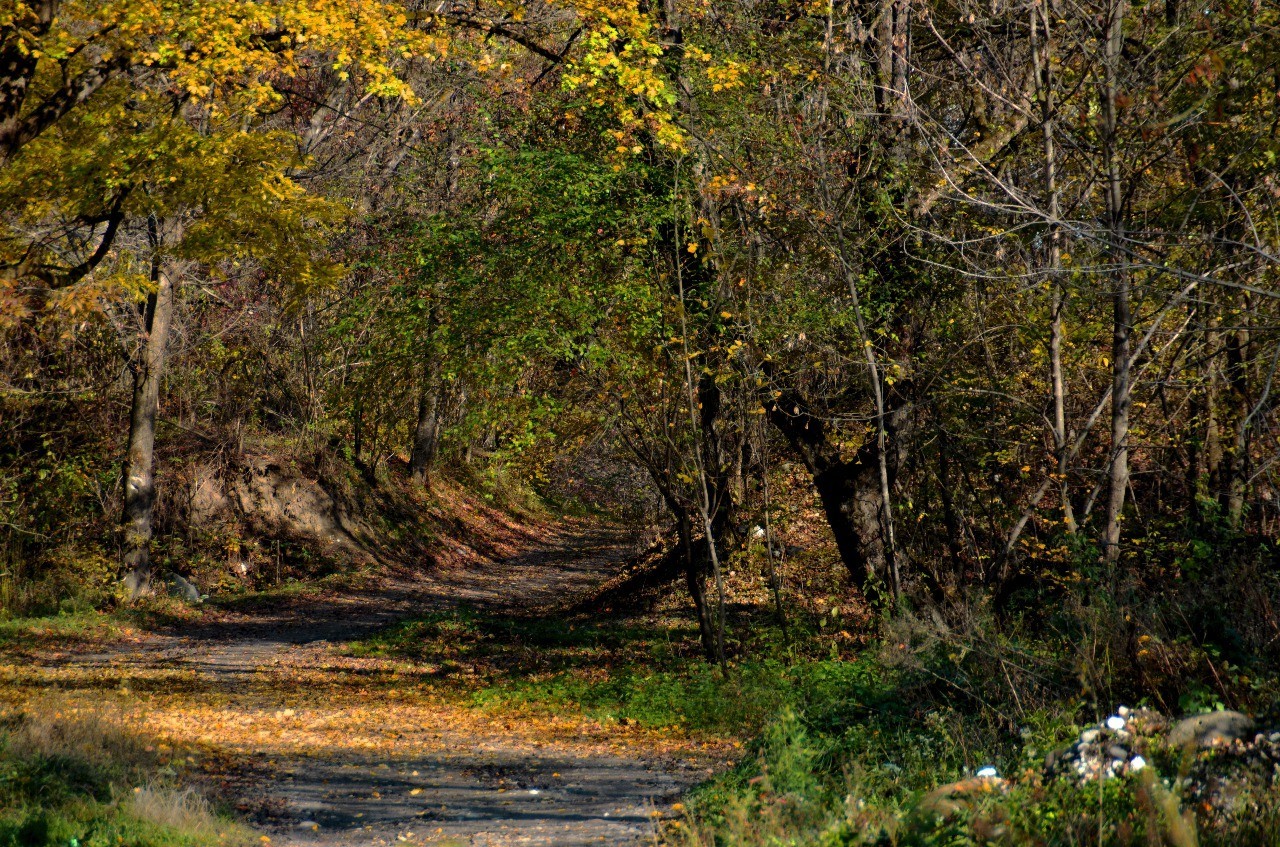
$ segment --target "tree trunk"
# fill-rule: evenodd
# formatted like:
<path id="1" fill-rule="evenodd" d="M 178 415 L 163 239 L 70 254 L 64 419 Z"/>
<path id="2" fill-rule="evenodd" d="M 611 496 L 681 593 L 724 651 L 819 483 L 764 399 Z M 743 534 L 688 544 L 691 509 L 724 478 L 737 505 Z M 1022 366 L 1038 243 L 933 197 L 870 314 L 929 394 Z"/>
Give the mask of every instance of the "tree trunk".
<path id="1" fill-rule="evenodd" d="M 1108 32 L 1104 47 L 1105 82 L 1104 103 L 1104 154 L 1107 173 L 1106 199 L 1111 239 L 1109 250 L 1114 268 L 1112 366 L 1111 458 L 1108 476 L 1108 499 L 1102 545 L 1105 561 L 1117 562 L 1120 552 L 1121 523 L 1129 482 L 1131 379 L 1130 343 L 1131 320 L 1130 303 L 1130 279 L 1124 247 L 1123 201 L 1117 138 L 1118 132 L 1117 98 L 1119 91 L 1119 66 L 1123 44 L 1123 26 L 1126 0 L 1114 0 L 1109 11 Z"/>
<path id="2" fill-rule="evenodd" d="M 782 578 L 774 554 L 775 547 L 771 515 L 772 508 L 766 433 L 764 421 L 757 421 L 756 426 L 758 440 L 759 472 L 762 501 L 763 523 L 767 567 L 767 577 L 774 601 L 777 618 L 785 642 L 790 642 L 790 634 L 782 596 Z M 744 424 L 744 437 L 746 431 Z"/>
<path id="3" fill-rule="evenodd" d="M 364 438 L 363 427 L 364 421 L 363 392 L 359 392 L 354 400 L 352 408 L 353 448 L 353 457 L 355 465 L 359 468 L 363 468 L 363 442 Z"/>
<path id="4" fill-rule="evenodd" d="M 963 578 L 964 567 L 963 550 L 964 529 L 961 523 L 952 488 L 950 450 L 950 446 L 944 443 L 939 445 L 938 454 L 938 477 L 940 498 L 943 508 L 944 525 L 947 531 L 947 544 L 952 567 L 952 584 L 960 584 Z"/>
<path id="5" fill-rule="evenodd" d="M 855 585 L 870 599 L 879 594 L 878 581 L 890 582 L 888 544 L 883 517 L 883 491 L 886 483 L 891 486 L 895 463 L 888 460 L 896 451 L 909 411 L 905 404 L 886 410 L 883 449 L 879 438 L 867 441 L 849 461 L 842 457 L 839 447 L 830 442 L 825 420 L 809 412 L 800 397 L 793 393 L 785 393 L 765 403 L 768 417 L 808 469 L 841 557 Z M 885 462 L 881 464 L 881 448 Z"/>
<path id="6" fill-rule="evenodd" d="M 433 286 L 427 314 L 426 350 L 410 464 L 411 475 L 415 482 L 425 486 L 430 486 L 430 473 L 437 457 L 444 413 L 441 354 L 437 344 L 437 328 L 439 320 L 440 299 L 444 293 L 439 284 Z M 449 209 L 457 193 L 461 164 L 461 146 L 456 128 L 451 125 L 446 134 L 447 155 L 441 204 L 443 209 Z"/>
<path id="7" fill-rule="evenodd" d="M 694 448 L 697 483 L 696 500 L 710 572 L 715 582 L 717 605 L 714 639 L 714 660 L 722 666 L 727 662 L 724 647 L 725 617 L 725 592 L 719 552 L 723 534 L 729 523 L 731 511 L 720 439 L 715 425 L 720 411 L 722 392 L 709 370 L 696 378 L 691 363 L 692 357 L 688 343 L 688 326 L 685 316 L 686 292 L 683 281 L 682 258 L 677 250 L 673 258 L 674 277 L 681 308 L 681 335 L 684 340 L 683 353 L 685 384 L 691 428 L 698 440 Z M 693 568 L 690 572 L 690 590 L 695 591 Z M 701 575 L 697 579 L 697 593 L 701 592 Z M 705 273 L 706 266 L 699 262 L 697 269 Z"/>
<path id="8" fill-rule="evenodd" d="M 1242 526 L 1248 470 L 1249 439 L 1248 434 L 1251 412 L 1248 390 L 1250 332 L 1246 325 L 1226 334 L 1226 374 L 1231 396 L 1232 411 L 1234 419 L 1234 439 L 1227 457 L 1221 501 L 1228 527 L 1238 531 Z M 1246 296 L 1238 320 L 1247 322 L 1252 309 Z"/>
<path id="9" fill-rule="evenodd" d="M 440 424 L 440 395 L 437 387 L 432 380 L 424 384 L 421 392 L 410 467 L 414 481 L 425 486 L 429 486 L 429 475 L 438 453 Z"/>
<path id="10" fill-rule="evenodd" d="M 678 533 L 685 562 L 686 583 L 692 600 L 699 627 L 700 640 L 706 659 L 710 662 L 716 662 L 718 657 L 716 631 L 711 612 L 706 601 L 704 582 L 707 569 L 694 544 L 692 526 L 688 513 L 681 509 L 677 517 Z"/>
<path id="11" fill-rule="evenodd" d="M 1061 267 L 1062 239 L 1057 179 L 1052 28 L 1047 3 L 1041 3 L 1031 12 L 1031 26 L 1037 83 L 1040 90 L 1043 153 L 1045 158 L 1045 189 L 1049 222 L 1048 243 L 1048 273 L 1051 292 L 1049 353 L 1050 363 L 1050 381 L 1053 407 L 1052 430 L 1060 504 L 1064 526 L 1068 534 L 1075 534 L 1077 526 L 1071 502 L 1069 480 L 1070 451 L 1066 421 L 1066 399 L 1067 393 L 1062 357 L 1064 333 L 1063 314 L 1066 303 L 1066 290 L 1062 281 Z M 1043 25 L 1043 47 L 1042 51 L 1036 39 L 1037 23 Z"/>
<path id="12" fill-rule="evenodd" d="M 153 517 L 156 495 L 154 475 L 155 431 L 163 369 L 173 313 L 175 281 L 181 270 L 177 264 L 160 256 L 162 241 L 157 223 L 153 220 L 150 226 L 153 251 L 151 279 L 155 288 L 143 307 L 143 331 L 131 368 L 134 383 L 124 477 L 124 506 L 122 523 L 124 532 L 123 579 L 132 599 L 149 590 L 152 573 L 150 554 L 153 531 Z"/>
<path id="13" fill-rule="evenodd" d="M 429 485 L 429 476 L 438 452 L 441 425 L 442 401 L 442 387 L 440 383 L 440 361 L 434 350 L 428 350 L 421 386 L 413 445 L 411 453 L 410 468 L 414 481 L 423 485 Z"/>

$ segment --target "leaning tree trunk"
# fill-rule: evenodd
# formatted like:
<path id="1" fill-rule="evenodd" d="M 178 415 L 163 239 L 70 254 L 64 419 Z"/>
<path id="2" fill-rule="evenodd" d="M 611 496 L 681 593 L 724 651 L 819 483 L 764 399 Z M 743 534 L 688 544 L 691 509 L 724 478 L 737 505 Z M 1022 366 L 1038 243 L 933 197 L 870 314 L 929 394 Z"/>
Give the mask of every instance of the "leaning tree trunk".
<path id="1" fill-rule="evenodd" d="M 132 600 L 150 588 L 152 570 L 150 551 L 153 533 L 153 517 L 156 494 L 154 474 L 155 431 L 163 368 L 173 313 L 175 277 L 179 274 L 178 265 L 159 257 L 160 242 L 157 226 L 153 220 L 151 227 L 153 247 L 152 280 L 154 287 L 143 308 L 143 327 L 137 352 L 130 366 L 133 377 L 133 391 L 128 442 L 124 472 L 123 547 L 123 578 Z"/>
<path id="2" fill-rule="evenodd" d="M 785 392 L 775 398 L 766 398 L 764 402 L 769 421 L 783 436 L 809 472 L 842 559 L 854 584 L 870 599 L 879 594 L 879 581 L 887 585 L 892 577 L 889 571 L 888 545 L 883 518 L 883 495 L 886 481 L 890 486 L 897 462 L 892 460 L 901 448 L 901 440 L 909 423 L 909 406 L 899 403 L 886 408 L 883 449 L 879 439 L 872 439 L 862 446 L 851 459 L 844 458 L 838 445 L 831 440 L 825 419 L 810 412 L 798 394 Z M 881 448 L 887 452 L 883 469 L 890 479 L 882 480 Z"/>

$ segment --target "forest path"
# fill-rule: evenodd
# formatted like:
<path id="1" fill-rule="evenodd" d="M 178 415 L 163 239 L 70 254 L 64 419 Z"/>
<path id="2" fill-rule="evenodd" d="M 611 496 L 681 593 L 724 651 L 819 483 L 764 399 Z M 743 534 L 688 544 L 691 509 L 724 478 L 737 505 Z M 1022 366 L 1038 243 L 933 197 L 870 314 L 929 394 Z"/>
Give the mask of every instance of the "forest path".
<path id="1" fill-rule="evenodd" d="M 481 708 L 441 687 L 441 675 L 457 672 L 447 661 L 436 665 L 354 655 L 343 646 L 408 617 L 465 606 L 499 617 L 553 616 L 609 577 L 634 553 L 633 541 L 618 531 L 570 524 L 516 555 L 397 576 L 365 590 L 288 600 L 275 609 L 215 614 L 180 631 L 141 634 L 133 643 L 104 651 L 39 657 L 13 680 L 33 698 L 59 698 L 46 708 L 95 710 L 167 741 L 160 749 L 175 767 L 229 801 L 274 844 L 343 847 L 412 843 L 569 845 L 636 843 L 653 831 L 653 823 L 685 789 L 705 777 L 719 755 L 715 745 L 570 714 L 556 715 Z"/>

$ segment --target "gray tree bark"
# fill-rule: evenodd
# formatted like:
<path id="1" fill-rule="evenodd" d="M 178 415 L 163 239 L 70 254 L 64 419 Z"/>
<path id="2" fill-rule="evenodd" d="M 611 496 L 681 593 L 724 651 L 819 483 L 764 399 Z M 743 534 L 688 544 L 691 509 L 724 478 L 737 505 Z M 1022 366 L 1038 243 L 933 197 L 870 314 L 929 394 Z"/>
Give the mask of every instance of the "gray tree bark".
<path id="1" fill-rule="evenodd" d="M 1034 60 L 1041 104 L 1042 142 L 1045 159 L 1045 188 L 1049 221 L 1048 256 L 1048 271 L 1051 291 L 1049 355 L 1050 361 L 1050 379 L 1053 409 L 1052 430 L 1060 504 L 1064 525 L 1068 534 L 1075 534 L 1077 526 L 1071 502 L 1068 476 L 1070 459 L 1066 418 L 1066 400 L 1067 394 L 1062 355 L 1064 332 L 1063 314 L 1066 304 L 1066 293 L 1061 274 L 1062 235 L 1060 221 L 1055 120 L 1052 24 L 1047 2 L 1041 2 L 1031 13 Z M 1043 27 L 1043 48 L 1037 39 L 1037 23 Z"/>
<path id="2" fill-rule="evenodd" d="M 1111 243 L 1109 249 L 1115 270 L 1113 295 L 1111 458 L 1107 482 L 1108 492 L 1105 529 L 1101 540 L 1104 558 L 1109 562 L 1116 562 L 1120 552 L 1121 525 L 1129 481 L 1131 384 L 1130 335 L 1131 330 L 1130 281 L 1124 249 L 1123 200 L 1118 145 L 1117 97 L 1119 93 L 1119 67 L 1123 45 L 1123 26 L 1127 0 L 1114 0 L 1109 11 L 1107 35 L 1104 46 L 1104 127 L 1103 148 L 1107 175 L 1106 198 Z"/>
<path id="3" fill-rule="evenodd" d="M 152 219 L 149 223 L 149 233 L 153 252 L 151 278 L 154 289 L 142 307 L 143 326 L 136 354 L 130 365 L 133 378 L 133 390 L 128 441 L 124 471 L 123 546 L 122 578 L 132 600 L 149 590 L 152 574 L 151 549 L 156 491 L 154 472 L 155 458 L 155 433 L 164 363 L 173 315 L 175 285 L 182 272 L 181 264 L 163 255 L 164 244 L 177 238 L 166 239 L 162 223 Z"/>
<path id="4" fill-rule="evenodd" d="M 425 486 L 430 484 L 430 473 L 438 454 L 442 407 L 438 357 L 429 355 L 425 366 L 419 401 L 410 468 L 414 481 Z"/>

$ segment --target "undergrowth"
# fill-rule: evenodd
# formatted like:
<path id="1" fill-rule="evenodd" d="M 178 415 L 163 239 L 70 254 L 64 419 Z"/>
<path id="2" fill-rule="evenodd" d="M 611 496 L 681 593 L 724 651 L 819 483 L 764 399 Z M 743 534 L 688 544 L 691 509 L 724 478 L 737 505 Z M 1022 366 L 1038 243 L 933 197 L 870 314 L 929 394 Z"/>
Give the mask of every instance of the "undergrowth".
<path id="1" fill-rule="evenodd" d="M 825 685 L 841 687 L 845 678 L 860 672 L 848 663 L 761 657 L 745 660 L 726 670 L 709 665 L 695 655 L 696 632 L 685 621 L 566 620 L 554 618 L 509 618 L 462 608 L 402 622 L 346 648 L 355 656 L 403 657 L 428 666 L 442 690 L 462 693 L 472 705 L 488 708 L 571 708 L 600 719 L 625 721 L 656 728 L 677 728 L 734 736 L 761 728 L 770 716 Z"/>
<path id="2" fill-rule="evenodd" d="M 1274 580 L 1244 558 L 1228 567 L 1220 565 L 1216 595 L 1201 581 L 1190 591 L 1145 592 L 1137 585 L 1113 593 L 1040 592 L 998 614 L 980 597 L 931 615 L 900 614 L 880 621 L 878 638 L 862 653 L 830 663 L 837 684 L 822 688 L 795 663 L 787 670 L 796 690 L 771 716 L 735 768 L 693 791 L 683 817 L 667 825 L 663 839 L 671 845 L 813 845 L 821 847 L 864 845 L 1046 845 L 1169 845 L 1173 847 L 1280 845 L 1280 806 L 1272 766 L 1204 753 L 1153 758 L 1148 767 L 1130 776 L 1085 784 L 1046 776 L 1045 756 L 1074 742 L 1083 726 L 1103 719 L 1121 704 L 1153 708 L 1171 717 L 1223 708 L 1255 714 L 1264 726 L 1275 727 L 1280 680 L 1262 614 L 1238 615 L 1241 605 L 1267 593 Z M 1209 761 L 1211 797 L 1186 778 L 1192 763 Z M 974 782 L 974 774 L 989 765 L 1009 780 L 1003 783 Z"/>

